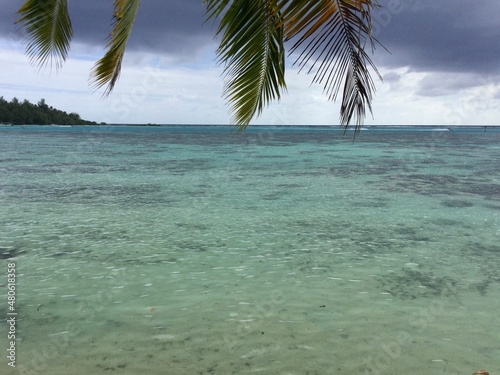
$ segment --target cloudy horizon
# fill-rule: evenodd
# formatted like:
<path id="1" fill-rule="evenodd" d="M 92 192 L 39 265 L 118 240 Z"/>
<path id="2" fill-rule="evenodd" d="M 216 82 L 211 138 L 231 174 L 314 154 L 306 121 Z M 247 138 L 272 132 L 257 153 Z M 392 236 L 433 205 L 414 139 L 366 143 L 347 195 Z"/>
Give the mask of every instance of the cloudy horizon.
<path id="1" fill-rule="evenodd" d="M 89 73 L 96 61 L 103 55 L 110 27 L 113 3 L 94 0 L 84 2 L 68 1 L 74 29 L 74 36 L 69 57 L 62 69 L 57 72 L 48 68 L 38 72 L 24 54 L 23 40 L 15 21 L 15 12 L 24 2 L 19 0 L 0 0 L 3 11 L 0 17 L 0 95 L 9 100 L 15 97 L 36 102 L 42 98 L 50 105 L 68 112 L 77 112 L 84 119 L 100 122 L 123 123 L 229 124 L 228 108 L 221 95 L 223 86 L 222 69 L 216 62 L 215 24 L 205 21 L 203 3 L 190 1 L 142 2 L 127 50 L 120 78 L 112 94 L 106 99 L 89 87 Z M 500 21 L 496 16 L 500 8 L 500 2 L 485 0 L 480 3 L 462 0 L 443 0 L 439 2 L 427 0 L 384 0 L 374 15 L 374 33 L 387 50 L 379 46 L 376 50 L 373 59 L 383 78 L 383 83 L 374 77 L 377 90 L 373 102 L 373 118 L 369 113 L 364 124 L 409 125 L 497 125 L 500 118 L 500 49 L 497 45 L 500 35 Z M 299 74 L 291 57 L 287 63 L 287 92 L 280 102 L 274 102 L 251 124 L 293 125 L 338 124 L 340 103 L 328 101 L 320 85 L 311 85 L 311 75 Z"/>

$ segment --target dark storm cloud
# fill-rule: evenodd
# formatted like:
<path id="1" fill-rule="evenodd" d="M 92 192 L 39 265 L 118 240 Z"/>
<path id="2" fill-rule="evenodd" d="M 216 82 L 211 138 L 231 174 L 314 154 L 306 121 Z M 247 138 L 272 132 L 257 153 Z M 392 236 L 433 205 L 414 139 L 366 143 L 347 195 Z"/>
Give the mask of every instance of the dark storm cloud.
<path id="1" fill-rule="evenodd" d="M 435 74 L 424 77 L 419 83 L 417 90 L 417 94 L 424 96 L 443 96 L 456 94 L 462 90 L 483 85 L 483 84 L 487 83 L 480 75 L 474 74 L 466 74 L 442 73 L 436 76 Z"/>
<path id="2" fill-rule="evenodd" d="M 189 56 L 213 41 L 213 32 L 211 26 L 205 23 L 205 8 L 201 1 L 169 0 L 167 1 L 142 1 L 128 46 L 129 50 L 151 51 L 160 54 L 164 53 Z M 76 41 L 92 44 L 103 43 L 111 28 L 110 24 L 113 12 L 112 1 L 80 1 L 72 0 L 70 4 L 75 30 L 75 37 Z M 95 13 L 99 16 L 94 18 Z"/>
<path id="3" fill-rule="evenodd" d="M 160 54 L 168 54 L 181 58 L 188 58 L 194 55 L 201 49 L 214 42 L 214 30 L 213 23 L 205 22 L 205 8 L 201 0 L 171 0 L 153 1 L 142 1 L 128 46 L 128 51 L 148 51 Z M 107 38 L 112 28 L 113 0 L 69 0 L 68 5 L 73 25 L 74 33 L 73 42 L 96 46 L 106 46 Z M 2 11 L 0 15 L 0 34 L 4 36 L 9 35 L 11 39 L 13 34 L 19 32 L 19 28 L 14 25 L 17 9 L 22 5 L 23 1 L 0 0 L 0 4 Z"/>
<path id="4" fill-rule="evenodd" d="M 390 52 L 390 54 L 378 47 L 374 58 L 378 66 L 397 67 L 405 66 L 414 71 L 449 72 L 457 72 L 495 75 L 500 73 L 500 49 L 497 44 L 500 39 L 500 1 L 496 0 L 379 0 L 382 7 L 374 16 L 374 27 L 377 38 Z M 205 23 L 205 8 L 202 0 L 143 0 L 127 50 L 151 51 L 160 55 L 165 54 L 181 59 L 189 59 L 201 49 L 214 42 L 213 36 L 215 29 L 212 22 Z M 104 46 L 111 27 L 113 8 L 113 0 L 69 0 L 69 6 L 75 30 L 74 41 L 91 45 Z M 14 31 L 15 12 L 24 1 L 18 0 L 0 0 L 0 33 L 4 36 Z"/>
<path id="5" fill-rule="evenodd" d="M 417 71 L 454 72 L 486 74 L 496 74 L 500 72 L 500 50 L 498 41 L 500 40 L 500 0 L 483 0 L 479 1 L 463 0 L 382 0 L 383 8 L 375 14 L 375 25 L 379 28 L 377 37 L 382 44 L 389 50 L 391 54 L 386 53 L 382 48 L 378 48 L 376 54 L 376 60 L 386 66 L 398 67 L 405 66 Z M 393 13 L 388 11 L 392 7 Z"/>

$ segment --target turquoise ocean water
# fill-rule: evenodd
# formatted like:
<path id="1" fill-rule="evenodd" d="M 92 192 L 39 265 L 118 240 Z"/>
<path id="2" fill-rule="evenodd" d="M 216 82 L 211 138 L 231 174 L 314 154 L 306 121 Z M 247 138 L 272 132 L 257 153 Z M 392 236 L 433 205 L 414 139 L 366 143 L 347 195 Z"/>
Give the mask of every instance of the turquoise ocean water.
<path id="1" fill-rule="evenodd" d="M 8 366 L 9 324 L 0 325 L 0 374 L 128 374 L 249 374 L 308 375 L 467 374 L 483 368 L 500 375 L 500 129 L 379 128 L 362 131 L 355 141 L 335 128 L 288 127 L 256 127 L 239 134 L 228 127 L 24 127 L 0 127 L 0 317 L 8 319 L 7 265 L 16 265 L 16 368 Z"/>

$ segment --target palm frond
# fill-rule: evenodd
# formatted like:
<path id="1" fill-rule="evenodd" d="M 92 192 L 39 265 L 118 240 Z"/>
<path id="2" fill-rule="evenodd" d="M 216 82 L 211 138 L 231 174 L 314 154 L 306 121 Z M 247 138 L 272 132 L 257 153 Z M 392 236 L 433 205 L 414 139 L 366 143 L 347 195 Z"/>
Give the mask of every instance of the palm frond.
<path id="1" fill-rule="evenodd" d="M 141 0 L 115 0 L 115 11 L 113 19 L 114 21 L 113 29 L 110 35 L 106 53 L 94 66 L 91 74 L 94 88 L 98 89 L 107 84 L 105 91 L 103 96 L 108 96 L 113 89 L 120 74 L 123 59 L 127 43 L 133 27 Z"/>
<path id="2" fill-rule="evenodd" d="M 32 64 L 37 64 L 41 68 L 49 63 L 55 63 L 56 69 L 59 69 L 68 56 L 69 46 L 73 33 L 71 21 L 68 13 L 67 0 L 27 0 L 18 11 L 19 19 L 15 22 L 20 24 L 26 31 L 27 35 L 27 40 L 26 53 Z"/>
<path id="3" fill-rule="evenodd" d="M 372 0 L 320 0 L 316 1 L 294 0 L 280 0 L 279 5 L 282 10 L 284 25 L 285 40 L 295 40 L 290 53 L 299 52 L 298 57 L 295 62 L 302 69 L 309 66 L 308 72 L 315 71 L 313 82 L 318 83 L 323 83 L 324 90 L 330 100 L 335 100 L 341 88 L 343 92 L 340 119 L 341 123 L 346 129 L 354 118 L 357 132 L 364 121 L 367 107 L 372 112 L 371 105 L 372 97 L 375 87 L 369 71 L 370 66 L 381 79 L 381 77 L 366 50 L 367 45 L 373 49 L 375 44 L 372 35 L 372 23 L 371 16 L 373 8 L 379 6 Z"/>
<path id="4" fill-rule="evenodd" d="M 280 99 L 282 91 L 286 90 L 285 77 L 285 57 L 283 27 L 280 13 L 277 7 L 277 0 L 207 0 L 207 18 L 222 17 L 216 35 L 223 34 L 217 52 L 219 61 L 225 65 L 224 72 L 226 79 L 223 96 L 230 102 L 230 112 L 234 121 L 242 130 L 249 124 L 252 118 L 261 114 L 263 108 L 275 99 Z"/>

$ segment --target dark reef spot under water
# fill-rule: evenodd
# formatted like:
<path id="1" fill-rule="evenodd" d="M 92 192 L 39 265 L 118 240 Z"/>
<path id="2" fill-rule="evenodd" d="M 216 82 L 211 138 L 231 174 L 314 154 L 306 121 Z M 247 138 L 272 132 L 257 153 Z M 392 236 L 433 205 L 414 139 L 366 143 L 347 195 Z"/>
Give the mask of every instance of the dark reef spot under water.
<path id="1" fill-rule="evenodd" d="M 304 186 L 305 185 L 294 183 L 281 183 L 274 186 L 278 187 L 276 188 L 288 189 L 299 188 L 303 188 Z"/>
<path id="2" fill-rule="evenodd" d="M 500 199 L 500 184 L 488 183 L 477 183 L 468 181 L 464 181 L 459 187 L 458 185 L 458 190 L 463 193 L 468 193 L 468 194 L 481 196 L 487 199 Z"/>
<path id="3" fill-rule="evenodd" d="M 440 195 L 463 197 L 464 195 L 468 195 L 472 197 L 481 197 L 485 199 L 492 200 L 500 199 L 500 184 L 490 183 L 486 176 L 482 179 L 472 177 L 468 175 L 453 176 L 447 175 L 413 174 L 408 174 L 400 173 L 386 176 L 383 181 L 373 182 L 372 185 L 376 186 L 382 190 L 399 193 L 403 192 L 420 194 L 425 196 Z M 451 203 L 450 206 L 457 207 Z M 462 198 L 457 200 L 465 201 Z"/>
<path id="4" fill-rule="evenodd" d="M 485 296 L 488 288 L 491 283 L 489 280 L 484 280 L 472 286 L 480 293 L 481 296 Z"/>
<path id="5" fill-rule="evenodd" d="M 164 190 L 164 186 L 151 184 L 125 185 L 69 184 L 49 185 L 31 184 L 10 185 L 4 188 L 0 187 L 10 198 L 33 202 L 40 202 L 54 201 L 58 203 L 70 201 L 76 203 L 84 201 L 84 203 L 118 203 L 122 202 L 128 206 L 136 204 L 170 204 L 178 201 L 178 197 Z"/>
<path id="6" fill-rule="evenodd" d="M 469 201 L 457 199 L 449 199 L 451 200 L 446 200 L 441 202 L 442 205 L 446 207 L 457 208 L 465 208 L 472 207 L 475 205 Z"/>
<path id="7" fill-rule="evenodd" d="M 389 199 L 381 198 L 372 198 L 374 199 L 366 200 L 361 200 L 352 202 L 352 206 L 354 207 L 361 208 L 388 208 L 390 207 L 389 203 Z"/>
<path id="8" fill-rule="evenodd" d="M 487 293 L 489 288 L 492 284 L 496 284 L 500 283 L 500 272 L 497 267 L 490 265 L 493 263 L 488 262 L 484 262 L 478 266 L 479 272 L 479 277 L 480 281 L 478 282 L 472 283 L 469 287 L 470 290 L 479 292 L 481 296 L 485 296 Z"/>
<path id="9" fill-rule="evenodd" d="M 468 253 L 478 256 L 483 257 L 487 254 L 492 254 L 494 255 L 499 254 L 500 256 L 500 246 L 498 245 L 494 245 L 475 242 L 467 245 L 466 248 Z"/>
<path id="10" fill-rule="evenodd" d="M 500 205 L 490 204 L 485 204 L 484 207 L 495 210 L 500 210 Z"/>
<path id="11" fill-rule="evenodd" d="M 175 225 L 180 228 L 191 230 L 206 231 L 210 229 L 210 226 L 205 224 L 193 223 L 176 222 Z"/>
<path id="12" fill-rule="evenodd" d="M 20 255 L 24 253 L 20 248 L 14 247 L 0 247 L 0 259 L 7 260 L 5 259 L 10 259 Z"/>
<path id="13" fill-rule="evenodd" d="M 444 218 L 438 218 L 430 221 L 433 224 L 440 226 L 455 226 L 459 227 L 463 225 L 463 223 L 459 220 Z"/>
<path id="14" fill-rule="evenodd" d="M 35 173 L 48 174 L 59 173 L 63 172 L 59 165 L 46 165 L 34 166 L 28 165 L 30 166 L 20 166 L 6 167 L 2 168 L 2 172 L 11 172 L 24 174 L 31 173 Z"/>
<path id="15" fill-rule="evenodd" d="M 448 184 L 457 183 L 461 180 L 457 177 L 448 175 L 418 174 L 405 174 L 405 175 L 398 176 L 407 181 L 411 181 L 411 183 L 420 183 L 426 185 L 430 184 L 435 185 L 441 185 Z"/>
<path id="16" fill-rule="evenodd" d="M 261 196 L 261 199 L 268 201 L 272 201 L 281 199 L 288 192 L 284 191 L 279 191 L 275 192 L 272 192 L 265 194 Z"/>
<path id="17" fill-rule="evenodd" d="M 420 297 L 441 296 L 454 296 L 456 293 L 455 288 L 458 283 L 454 278 L 443 276 L 437 276 L 431 272 L 426 272 L 404 268 L 400 274 L 389 274 L 378 278 L 378 282 L 381 284 L 383 289 L 396 297 L 403 299 L 415 299 Z"/>

